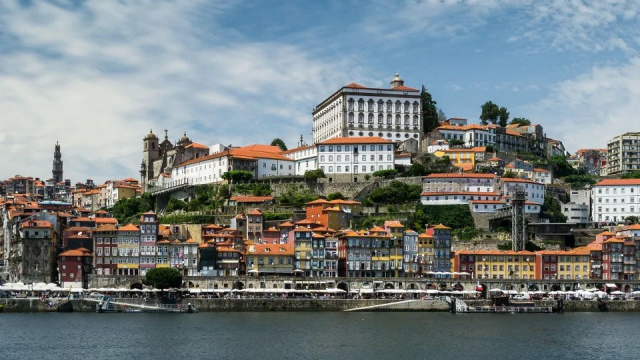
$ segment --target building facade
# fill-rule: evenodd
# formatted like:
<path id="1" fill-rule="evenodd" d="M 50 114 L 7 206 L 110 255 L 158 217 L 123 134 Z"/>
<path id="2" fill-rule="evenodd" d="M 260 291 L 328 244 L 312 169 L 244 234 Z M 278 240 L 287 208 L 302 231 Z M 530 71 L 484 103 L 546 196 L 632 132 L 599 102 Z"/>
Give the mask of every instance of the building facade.
<path id="1" fill-rule="evenodd" d="M 376 136 L 395 142 L 399 142 L 409 139 L 416 139 L 420 144 L 422 133 L 422 124 L 420 112 L 420 90 L 404 86 L 404 81 L 397 75 L 391 82 L 389 89 L 375 88 L 370 88 L 354 83 L 341 88 L 314 108 L 312 113 L 313 119 L 312 137 L 314 143 L 319 143 L 335 137 L 371 137 Z"/>
<path id="2" fill-rule="evenodd" d="M 394 146 L 391 141 L 380 137 L 359 137 L 354 138 L 344 137 L 338 137 L 321 142 L 317 144 L 318 152 L 318 168 L 322 169 L 330 182 L 335 181 L 340 181 L 355 182 L 364 180 L 365 174 L 371 174 L 379 170 L 388 170 L 394 168 Z"/>
<path id="3" fill-rule="evenodd" d="M 606 158 L 607 174 L 612 175 L 636 171 L 640 171 L 640 132 L 628 132 L 614 137 L 607 142 L 607 151 Z"/>
<path id="4" fill-rule="evenodd" d="M 634 216 L 638 216 L 638 211 L 640 211 L 640 179 L 605 179 L 595 184 L 592 189 L 592 213 L 593 221 L 597 222 L 614 223 L 624 222 L 627 217 Z"/>

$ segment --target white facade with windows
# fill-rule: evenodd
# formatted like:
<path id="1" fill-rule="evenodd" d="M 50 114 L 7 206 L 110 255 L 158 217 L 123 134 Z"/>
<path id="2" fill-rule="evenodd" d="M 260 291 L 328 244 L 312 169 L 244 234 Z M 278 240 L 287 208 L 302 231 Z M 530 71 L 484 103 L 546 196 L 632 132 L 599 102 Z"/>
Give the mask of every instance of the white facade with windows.
<path id="1" fill-rule="evenodd" d="M 450 143 L 452 140 L 463 141 L 465 147 L 479 147 L 491 145 L 495 145 L 496 141 L 496 125 L 483 125 L 471 124 L 473 125 L 461 126 L 444 125 L 437 128 L 437 129 L 445 140 Z"/>
<path id="2" fill-rule="evenodd" d="M 567 203 L 562 205 L 562 214 L 567 218 L 566 221 L 568 223 L 589 223 L 589 214 L 590 210 L 588 204 Z"/>
<path id="3" fill-rule="evenodd" d="M 592 192 L 592 207 L 593 221 L 618 223 L 623 222 L 628 216 L 640 216 L 640 179 L 606 179 L 594 185 Z"/>
<path id="4" fill-rule="evenodd" d="M 283 176 L 294 175 L 295 170 L 294 169 L 295 161 L 284 157 L 275 159 L 269 158 L 258 158 L 257 163 L 257 178 L 260 178 L 276 176 Z"/>
<path id="5" fill-rule="evenodd" d="M 317 147 L 314 145 L 310 146 L 305 146 L 289 150 L 282 153 L 286 157 L 294 160 L 294 175 L 304 176 L 305 171 L 316 170 L 318 165 L 317 162 Z"/>
<path id="6" fill-rule="evenodd" d="M 394 169 L 394 145 L 391 141 L 384 139 L 375 137 L 369 138 L 334 138 L 317 144 L 318 154 L 318 168 L 322 169 L 326 174 L 370 174 L 376 171 Z"/>
<path id="7" fill-rule="evenodd" d="M 534 181 L 522 179 L 506 178 L 502 178 L 503 186 L 503 196 L 512 197 L 515 192 L 516 188 L 520 188 L 525 191 L 526 201 L 528 202 L 535 203 L 541 205 L 544 203 L 545 188 L 544 184 L 539 183 Z"/>
<path id="8" fill-rule="evenodd" d="M 404 86 L 404 81 L 397 76 L 392 80 L 390 89 L 374 88 L 369 88 L 353 83 L 342 88 L 315 107 L 312 113 L 313 117 L 313 124 L 312 133 L 314 144 L 336 137 L 379 137 L 396 142 L 400 142 L 412 138 L 421 143 L 422 127 L 420 112 L 420 90 Z"/>

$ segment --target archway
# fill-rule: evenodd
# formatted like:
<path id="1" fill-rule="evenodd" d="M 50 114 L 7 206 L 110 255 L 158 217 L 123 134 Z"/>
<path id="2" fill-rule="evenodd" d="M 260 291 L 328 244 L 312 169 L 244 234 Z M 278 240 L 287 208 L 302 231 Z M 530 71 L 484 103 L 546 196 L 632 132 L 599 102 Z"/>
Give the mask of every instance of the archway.
<path id="1" fill-rule="evenodd" d="M 344 282 L 341 282 L 337 284 L 337 288 L 345 291 L 348 292 L 349 290 L 348 284 Z"/>
<path id="2" fill-rule="evenodd" d="M 193 282 L 189 281 L 186 281 L 182 283 L 181 288 L 194 288 L 195 286 Z"/>
<path id="3" fill-rule="evenodd" d="M 416 285 L 413 283 L 411 283 L 408 288 L 412 290 L 416 289 Z"/>
<path id="4" fill-rule="evenodd" d="M 393 289 L 395 288 L 393 284 L 391 283 L 387 283 L 384 285 L 384 289 Z"/>
<path id="5" fill-rule="evenodd" d="M 252 289 L 253 288 L 253 284 L 250 283 L 248 286 L 249 289 Z"/>
<path id="6" fill-rule="evenodd" d="M 631 288 L 629 284 L 627 284 L 624 286 L 624 290 L 622 290 L 626 293 L 630 292 Z"/>
<path id="7" fill-rule="evenodd" d="M 135 282 L 130 285 L 130 289 L 135 289 L 142 290 L 143 288 L 143 284 L 138 282 Z"/>
<path id="8" fill-rule="evenodd" d="M 480 294 L 482 298 L 487 298 L 487 292 L 489 288 L 487 284 L 485 283 L 481 283 L 480 286 L 477 286 L 476 289 L 477 290 L 479 290 L 480 287 L 481 294 Z"/>
<path id="9" fill-rule="evenodd" d="M 539 286 L 536 284 L 531 284 L 528 288 L 529 291 L 539 291 Z"/>
<path id="10" fill-rule="evenodd" d="M 560 285 L 558 284 L 554 284 L 551 286 L 551 290 L 554 291 L 560 291 L 562 290 Z"/>
<path id="11" fill-rule="evenodd" d="M 245 284 L 244 283 L 240 281 L 237 281 L 233 283 L 233 285 L 232 289 L 235 290 L 243 290 L 245 288 Z"/>
<path id="12" fill-rule="evenodd" d="M 464 290 L 464 286 L 460 283 L 459 282 L 453 285 L 453 290 L 456 291 L 462 291 Z"/>

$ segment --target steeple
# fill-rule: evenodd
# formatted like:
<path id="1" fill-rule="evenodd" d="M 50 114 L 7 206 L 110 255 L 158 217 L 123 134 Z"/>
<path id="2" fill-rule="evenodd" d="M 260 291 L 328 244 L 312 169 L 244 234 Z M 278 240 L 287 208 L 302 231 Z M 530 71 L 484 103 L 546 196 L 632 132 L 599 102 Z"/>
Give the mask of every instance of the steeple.
<path id="1" fill-rule="evenodd" d="M 58 142 L 56 142 L 54 153 L 54 158 L 52 170 L 52 174 L 54 182 L 57 183 L 63 180 L 63 162 L 61 159 L 61 153 L 60 146 Z"/>

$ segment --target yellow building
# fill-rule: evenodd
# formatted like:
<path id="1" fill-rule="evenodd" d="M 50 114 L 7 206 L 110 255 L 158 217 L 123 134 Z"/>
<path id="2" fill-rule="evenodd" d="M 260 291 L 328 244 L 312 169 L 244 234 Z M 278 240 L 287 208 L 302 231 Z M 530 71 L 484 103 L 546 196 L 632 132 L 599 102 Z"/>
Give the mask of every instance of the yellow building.
<path id="1" fill-rule="evenodd" d="M 306 276 L 311 276 L 312 250 L 312 239 L 313 233 L 309 228 L 299 227 L 294 230 L 294 240 L 295 262 L 295 267 L 294 272 L 300 273 Z"/>
<path id="2" fill-rule="evenodd" d="M 527 251 L 474 251 L 473 255 L 475 258 L 475 278 L 502 279 L 535 279 L 535 270 L 536 258 L 535 253 Z M 464 253 L 468 255 L 469 251 Z"/>
<path id="3" fill-rule="evenodd" d="M 169 255 L 169 250 L 170 242 L 167 240 L 157 241 L 156 265 L 156 268 L 170 268 Z"/>
<path id="4" fill-rule="evenodd" d="M 426 233 L 421 233 L 423 234 L 418 235 L 418 255 L 417 259 L 418 263 L 418 272 L 422 274 L 426 274 L 434 271 L 434 266 L 433 262 L 434 258 L 434 237 Z"/>
<path id="5" fill-rule="evenodd" d="M 475 165 L 479 162 L 484 161 L 486 153 L 486 147 L 475 147 L 473 148 L 455 149 L 437 150 L 433 155 L 440 157 L 448 156 L 451 163 L 455 166 L 460 168 L 465 171 L 471 171 L 475 169 Z"/>
<path id="6" fill-rule="evenodd" d="M 279 275 L 281 274 L 292 275 L 294 271 L 293 265 L 294 253 L 293 248 L 291 244 L 252 244 L 247 247 L 246 258 L 246 264 L 247 274 L 264 275 L 268 274 Z"/>

